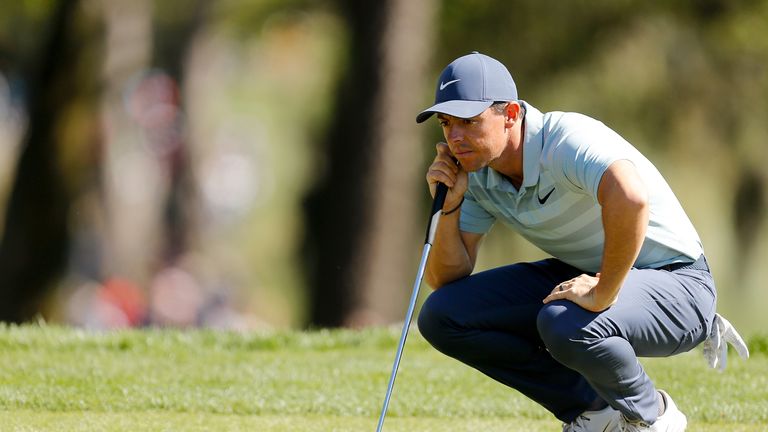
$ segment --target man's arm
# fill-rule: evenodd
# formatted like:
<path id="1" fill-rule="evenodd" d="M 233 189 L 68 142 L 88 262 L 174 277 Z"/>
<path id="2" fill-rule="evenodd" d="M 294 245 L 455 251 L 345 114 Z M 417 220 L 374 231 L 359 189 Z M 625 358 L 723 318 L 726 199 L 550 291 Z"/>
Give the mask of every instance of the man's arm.
<path id="1" fill-rule="evenodd" d="M 433 246 L 425 271 L 425 278 L 428 284 L 434 289 L 460 278 L 471 274 L 474 267 L 480 242 L 484 235 L 459 231 L 459 216 L 462 210 L 457 210 L 446 215 L 441 215 Z M 427 182 L 434 197 L 437 182 L 445 183 L 449 188 L 443 210 L 451 210 L 461 205 L 465 193 L 468 187 L 468 174 L 454 160 L 448 146 L 444 143 L 437 143 L 436 148 L 437 154 L 427 173 Z"/>
<path id="2" fill-rule="evenodd" d="M 468 275 L 473 271 L 476 261 L 478 251 L 483 235 L 459 230 L 459 210 L 450 214 L 441 216 L 431 253 L 426 267 L 425 276 L 426 281 L 434 290 L 448 283 Z"/>
<path id="3" fill-rule="evenodd" d="M 626 160 L 619 160 L 610 165 L 600 182 L 598 190 L 598 201 L 602 208 L 602 219 L 605 236 L 605 243 L 599 281 L 594 293 L 596 306 L 602 310 L 615 303 L 620 289 L 628 273 L 636 260 L 644 240 L 649 218 L 647 190 L 634 165 Z"/>
<path id="4" fill-rule="evenodd" d="M 647 190 L 634 165 L 626 160 L 620 160 L 611 164 L 602 176 L 598 188 L 598 201 L 602 208 L 602 219 L 605 236 L 605 242 L 601 270 L 596 277 L 582 275 L 558 285 L 548 297 L 544 299 L 544 303 L 559 299 L 568 299 L 588 310 L 598 312 L 606 309 L 615 303 L 620 289 L 638 255 L 645 237 L 649 215 Z"/>

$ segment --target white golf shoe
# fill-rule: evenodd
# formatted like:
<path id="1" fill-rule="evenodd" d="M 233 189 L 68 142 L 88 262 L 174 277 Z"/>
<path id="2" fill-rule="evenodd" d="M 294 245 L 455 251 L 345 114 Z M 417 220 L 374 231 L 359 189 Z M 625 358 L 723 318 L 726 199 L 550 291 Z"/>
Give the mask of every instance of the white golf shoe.
<path id="1" fill-rule="evenodd" d="M 653 424 L 649 424 L 643 421 L 635 421 L 629 420 L 622 415 L 620 421 L 620 431 L 625 432 L 681 432 L 685 431 L 687 424 L 686 416 L 679 410 L 669 395 L 664 391 L 658 390 L 664 399 L 666 406 L 664 414 L 660 415 Z"/>
<path id="2" fill-rule="evenodd" d="M 569 424 L 564 424 L 562 431 L 565 432 L 620 432 L 619 425 L 621 416 L 620 412 L 614 409 L 610 406 L 601 410 L 593 411 L 586 411 L 581 414 Z"/>

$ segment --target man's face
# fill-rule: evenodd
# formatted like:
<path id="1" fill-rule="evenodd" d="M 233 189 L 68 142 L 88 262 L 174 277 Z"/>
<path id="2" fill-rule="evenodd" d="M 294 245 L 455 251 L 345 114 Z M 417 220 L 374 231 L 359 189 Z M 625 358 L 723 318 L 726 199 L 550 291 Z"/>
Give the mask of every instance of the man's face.
<path id="1" fill-rule="evenodd" d="M 438 114 L 437 117 L 450 150 L 466 171 L 476 171 L 488 165 L 498 158 L 505 149 L 507 137 L 506 132 L 506 116 L 498 113 L 492 108 L 488 108 L 478 116 L 466 119 L 445 114 Z"/>

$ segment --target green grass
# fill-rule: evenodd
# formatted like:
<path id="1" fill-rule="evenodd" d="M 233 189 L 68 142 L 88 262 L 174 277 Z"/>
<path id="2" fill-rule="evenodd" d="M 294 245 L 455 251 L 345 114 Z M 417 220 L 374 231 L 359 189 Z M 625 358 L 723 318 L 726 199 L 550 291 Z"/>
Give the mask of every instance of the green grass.
<path id="1" fill-rule="evenodd" d="M 0 431 L 375 431 L 400 330 L 374 329 L 359 331 L 278 332 L 241 334 L 204 331 L 149 330 L 96 333 L 51 326 L 0 326 Z M 516 431 L 559 430 L 559 423 L 544 410 L 515 392 L 436 352 L 413 330 L 405 351 L 386 423 L 385 431 Z M 768 427 L 768 345 L 765 338 L 750 339 L 753 357 L 745 363 L 732 354 L 725 374 L 708 370 L 698 351 L 667 359 L 643 359 L 643 363 L 660 388 L 668 389 L 689 419 L 689 431 L 765 431 Z"/>

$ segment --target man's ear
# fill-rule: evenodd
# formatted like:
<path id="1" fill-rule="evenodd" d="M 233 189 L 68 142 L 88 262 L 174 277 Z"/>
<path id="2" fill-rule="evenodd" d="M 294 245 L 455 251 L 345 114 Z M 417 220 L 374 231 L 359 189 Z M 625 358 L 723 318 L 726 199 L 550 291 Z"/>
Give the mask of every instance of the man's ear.
<path id="1" fill-rule="evenodd" d="M 507 121 L 513 124 L 521 119 L 521 107 L 519 103 L 515 101 L 508 102 L 506 111 L 507 117 Z"/>

